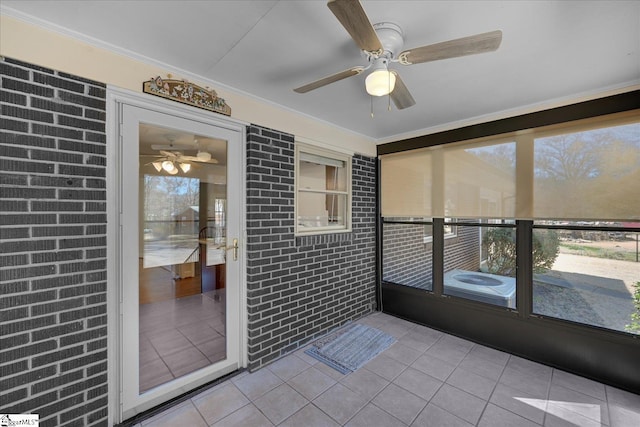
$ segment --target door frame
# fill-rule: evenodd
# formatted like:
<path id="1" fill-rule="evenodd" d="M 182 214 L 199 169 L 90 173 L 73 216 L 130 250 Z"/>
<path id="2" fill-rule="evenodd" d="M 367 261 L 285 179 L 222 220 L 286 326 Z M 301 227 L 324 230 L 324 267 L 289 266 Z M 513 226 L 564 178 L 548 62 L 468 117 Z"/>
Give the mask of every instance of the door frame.
<path id="1" fill-rule="evenodd" d="M 122 284 L 120 256 L 119 249 L 121 244 L 120 237 L 121 172 L 120 149 L 122 118 L 122 105 L 129 105 L 204 123 L 238 132 L 242 144 L 241 155 L 241 180 L 240 184 L 241 194 L 246 194 L 246 151 L 245 147 L 247 123 L 155 97 L 107 85 L 107 120 L 106 167 L 107 239 L 107 311 L 108 315 L 107 330 L 108 358 L 107 372 L 108 378 L 108 424 L 112 425 L 124 421 L 122 387 L 122 363 L 123 357 L 121 320 L 122 314 Z M 246 255 L 246 197 L 240 197 L 240 206 L 239 291 L 239 368 L 247 367 L 247 353 L 248 349 L 247 326 Z M 176 396 L 186 391 L 182 390 Z"/>

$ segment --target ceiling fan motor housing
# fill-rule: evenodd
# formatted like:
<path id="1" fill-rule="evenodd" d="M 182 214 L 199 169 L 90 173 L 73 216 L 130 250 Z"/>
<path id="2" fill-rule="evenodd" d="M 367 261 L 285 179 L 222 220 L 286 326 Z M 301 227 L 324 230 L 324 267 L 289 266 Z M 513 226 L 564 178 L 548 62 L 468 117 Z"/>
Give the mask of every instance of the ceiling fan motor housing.
<path id="1" fill-rule="evenodd" d="M 382 22 L 374 25 L 373 26 L 380 41 L 383 47 L 383 52 L 380 56 L 385 56 L 390 59 L 393 58 L 402 51 L 404 44 L 404 38 L 402 30 L 398 25 L 390 22 Z"/>

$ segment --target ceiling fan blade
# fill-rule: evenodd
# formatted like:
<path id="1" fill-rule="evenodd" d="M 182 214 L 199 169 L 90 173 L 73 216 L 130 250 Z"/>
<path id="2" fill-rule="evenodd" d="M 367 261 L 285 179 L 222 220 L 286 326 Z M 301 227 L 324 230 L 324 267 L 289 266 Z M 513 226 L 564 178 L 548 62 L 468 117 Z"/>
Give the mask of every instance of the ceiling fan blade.
<path id="1" fill-rule="evenodd" d="M 360 74 L 364 71 L 364 67 L 353 67 L 353 68 L 346 70 L 340 72 L 320 79 L 302 86 L 294 89 L 295 92 L 300 93 L 305 93 L 346 78 Z"/>
<path id="2" fill-rule="evenodd" d="M 494 51 L 499 48 L 502 38 L 502 31 L 497 30 L 489 32 L 420 47 L 404 51 L 398 56 L 398 60 L 402 65 L 407 65 L 470 55 L 487 52 Z"/>
<path id="3" fill-rule="evenodd" d="M 176 144 L 163 144 L 165 145 L 157 144 L 153 144 L 152 146 L 151 144 L 151 149 L 158 151 L 163 150 L 167 151 L 171 150 L 175 151 L 176 150 L 185 150 L 194 149 L 194 145 Z"/>
<path id="4" fill-rule="evenodd" d="M 412 106 L 416 103 L 414 99 L 410 93 L 408 89 L 396 71 L 392 70 L 391 72 L 395 75 L 396 79 L 394 90 L 390 94 L 390 96 L 393 101 L 395 105 L 399 110 L 407 108 Z"/>
<path id="5" fill-rule="evenodd" d="M 383 47 L 370 21 L 359 0 L 330 0 L 327 5 L 332 12 L 347 31 L 360 49 L 371 52 L 382 50 Z"/>
<path id="6" fill-rule="evenodd" d="M 200 163 L 204 163 L 217 164 L 218 160 L 214 158 L 210 158 L 212 159 L 206 161 L 202 160 L 195 156 L 186 156 L 184 155 L 179 157 L 179 161 L 186 161 Z"/>

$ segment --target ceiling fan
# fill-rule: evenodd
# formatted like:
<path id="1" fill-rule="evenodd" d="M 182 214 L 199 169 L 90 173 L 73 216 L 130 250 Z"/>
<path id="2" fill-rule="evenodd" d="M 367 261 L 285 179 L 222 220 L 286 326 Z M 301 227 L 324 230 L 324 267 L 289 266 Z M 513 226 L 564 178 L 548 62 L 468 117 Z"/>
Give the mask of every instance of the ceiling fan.
<path id="1" fill-rule="evenodd" d="M 403 50 L 404 40 L 402 29 L 398 25 L 387 22 L 372 25 L 359 0 L 330 0 L 327 5 L 368 59 L 369 66 L 356 66 L 293 89 L 298 93 L 305 93 L 352 76 L 358 75 L 369 69 L 372 69 L 365 81 L 365 86 L 368 93 L 373 96 L 389 95 L 398 109 L 408 108 L 414 105 L 415 101 L 397 71 L 388 69 L 389 63 L 399 63 L 404 66 L 498 50 L 502 39 L 502 32 L 498 30 L 406 50 Z"/>
<path id="2" fill-rule="evenodd" d="M 159 172 L 162 170 L 172 175 L 178 174 L 178 167 L 185 173 L 189 172 L 193 163 L 202 163 L 217 164 L 218 160 L 212 157 L 210 153 L 199 149 L 196 156 L 191 156 L 183 154 L 179 149 L 193 149 L 193 147 L 187 146 L 177 146 L 173 144 L 167 145 L 152 145 L 151 148 L 160 152 L 160 155 L 152 155 L 149 157 L 155 157 L 155 159 L 144 166 L 151 164 Z"/>

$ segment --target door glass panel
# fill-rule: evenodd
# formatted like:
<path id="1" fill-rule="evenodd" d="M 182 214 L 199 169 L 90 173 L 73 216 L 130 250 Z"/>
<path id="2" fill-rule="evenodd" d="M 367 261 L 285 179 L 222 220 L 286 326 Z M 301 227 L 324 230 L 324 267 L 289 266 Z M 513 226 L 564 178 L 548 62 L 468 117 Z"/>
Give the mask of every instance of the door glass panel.
<path id="1" fill-rule="evenodd" d="M 140 188 L 139 213 L 139 347 L 139 392 L 143 393 L 160 385 L 196 371 L 226 358 L 225 255 L 226 237 L 227 175 L 226 171 L 227 141 L 142 123 L 139 126 L 139 182 Z"/>

